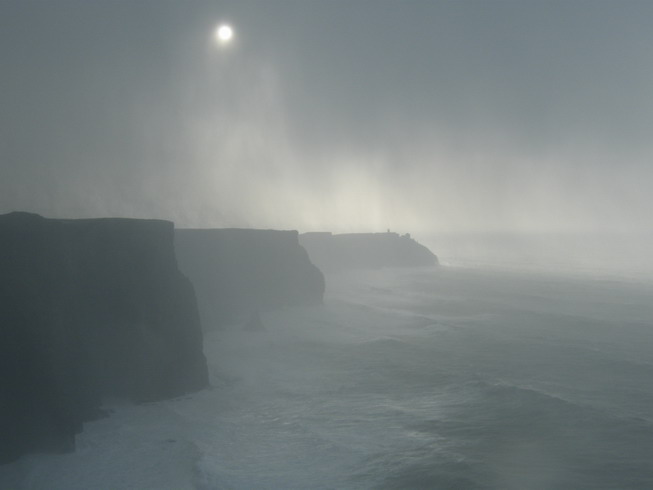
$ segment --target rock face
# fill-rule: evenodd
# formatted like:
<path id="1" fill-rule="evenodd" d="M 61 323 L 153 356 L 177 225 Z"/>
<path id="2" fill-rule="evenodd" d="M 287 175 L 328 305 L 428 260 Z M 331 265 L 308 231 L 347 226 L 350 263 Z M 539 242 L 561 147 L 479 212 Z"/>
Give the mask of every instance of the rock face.
<path id="1" fill-rule="evenodd" d="M 386 267 L 403 267 L 434 266 L 438 264 L 437 258 L 429 249 L 413 240 L 409 235 L 400 235 L 391 232 L 383 233 L 374 233 L 334 234 L 327 232 L 314 232 L 300 235 L 300 242 L 308 252 L 312 261 L 324 271 L 333 271 L 347 269 L 368 269 Z"/>
<path id="2" fill-rule="evenodd" d="M 202 336 L 197 306 L 192 285 L 177 269 L 173 243 L 173 224 L 165 221 L 121 219 L 54 220 L 27 213 L 13 213 L 0 216 L 0 462 L 7 462 L 29 451 L 62 451 L 74 449 L 74 434 L 80 431 L 82 422 L 98 417 L 103 396 L 116 396 L 138 401 L 163 399 L 203 388 L 208 382 L 206 362 L 202 350 Z"/>
<path id="3" fill-rule="evenodd" d="M 175 244 L 180 268 L 192 281 L 195 287 L 204 327 L 210 328 L 232 322 L 246 321 L 255 312 L 295 305 L 321 303 L 324 291 L 324 276 L 310 261 L 306 251 L 300 246 L 297 231 L 258 230 L 250 229 L 184 229 L 175 231 Z"/>

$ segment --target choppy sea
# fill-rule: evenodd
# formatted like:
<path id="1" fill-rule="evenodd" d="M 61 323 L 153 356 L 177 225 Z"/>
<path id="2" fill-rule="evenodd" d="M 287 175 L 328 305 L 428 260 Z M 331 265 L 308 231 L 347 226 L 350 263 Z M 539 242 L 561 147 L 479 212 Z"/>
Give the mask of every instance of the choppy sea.
<path id="1" fill-rule="evenodd" d="M 435 269 L 394 269 L 330 275 L 324 305 L 262 314 L 265 332 L 245 332 L 238 326 L 209 333 L 204 340 L 213 388 L 166 402 L 133 406 L 107 400 L 112 416 L 86 425 L 73 455 L 33 455 L 0 468 L 0 488 L 18 489 L 374 489 L 653 489 L 653 282 L 647 279 L 595 273 L 534 272 L 451 263 Z"/>

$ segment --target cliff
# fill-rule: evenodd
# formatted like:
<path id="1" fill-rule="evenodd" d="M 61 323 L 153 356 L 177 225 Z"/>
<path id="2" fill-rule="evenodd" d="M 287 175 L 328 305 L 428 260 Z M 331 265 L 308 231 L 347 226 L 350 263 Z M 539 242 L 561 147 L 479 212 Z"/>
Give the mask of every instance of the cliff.
<path id="1" fill-rule="evenodd" d="M 238 229 L 187 229 L 175 231 L 175 242 L 180 269 L 190 278 L 195 286 L 203 324 L 205 328 L 245 319 L 257 311 L 296 305 L 318 303 L 322 301 L 324 290 L 324 276 L 310 261 L 306 251 L 300 246 L 297 231 Z"/>
<path id="2" fill-rule="evenodd" d="M 27 213 L 12 213 L 0 216 L 0 462 L 6 462 L 32 451 L 62 451 L 74 449 L 74 434 L 80 431 L 82 422 L 99 416 L 102 396 L 116 396 L 138 401 L 163 399 L 203 388 L 208 382 L 206 362 L 202 352 L 202 337 L 197 306 L 192 285 L 177 269 L 173 244 L 173 224 L 167 221 L 122 219 L 54 220 Z"/>
<path id="3" fill-rule="evenodd" d="M 315 232 L 300 235 L 300 242 L 307 251 L 312 261 L 321 269 L 325 271 L 332 271 L 346 269 L 366 269 L 388 267 L 403 267 L 434 266 L 438 264 L 437 257 L 426 247 L 418 243 L 408 235 L 400 235 L 391 232 L 381 233 L 334 234 L 327 232 Z"/>

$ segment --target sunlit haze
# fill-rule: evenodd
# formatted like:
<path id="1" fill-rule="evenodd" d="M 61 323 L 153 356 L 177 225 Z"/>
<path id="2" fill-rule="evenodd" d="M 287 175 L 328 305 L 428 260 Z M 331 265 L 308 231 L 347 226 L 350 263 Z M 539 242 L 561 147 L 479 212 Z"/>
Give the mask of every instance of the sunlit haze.
<path id="1" fill-rule="evenodd" d="M 343 231 L 391 230 L 417 232 L 642 232 L 650 227 L 652 165 L 650 136 L 653 39 L 648 21 L 653 14 L 651 2 L 495 2 L 475 1 L 445 2 L 338 1 L 330 2 L 92 2 L 65 0 L 58 2 L 5 2 L 2 7 L 1 55 L 4 76 L 0 181 L 0 213 L 18 209 L 59 217 L 114 215 L 169 218 L 184 226 L 233 226 Z M 234 30 L 219 20 L 228 18 L 238 26 L 238 49 L 206 49 L 206 38 L 214 35 L 222 44 L 233 44 Z"/>

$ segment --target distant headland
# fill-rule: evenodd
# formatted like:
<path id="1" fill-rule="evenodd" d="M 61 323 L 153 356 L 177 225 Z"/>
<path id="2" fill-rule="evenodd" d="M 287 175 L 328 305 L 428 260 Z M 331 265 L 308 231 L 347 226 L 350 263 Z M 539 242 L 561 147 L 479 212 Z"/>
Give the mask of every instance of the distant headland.
<path id="1" fill-rule="evenodd" d="M 385 267 L 428 267 L 438 265 L 438 257 L 427 248 L 411 238 L 410 234 L 401 235 L 389 231 L 384 233 L 359 233 L 335 234 L 328 232 L 313 232 L 300 235 L 300 243 L 307 251 L 313 262 L 323 271 L 334 271 L 348 269 L 373 269 Z"/>

